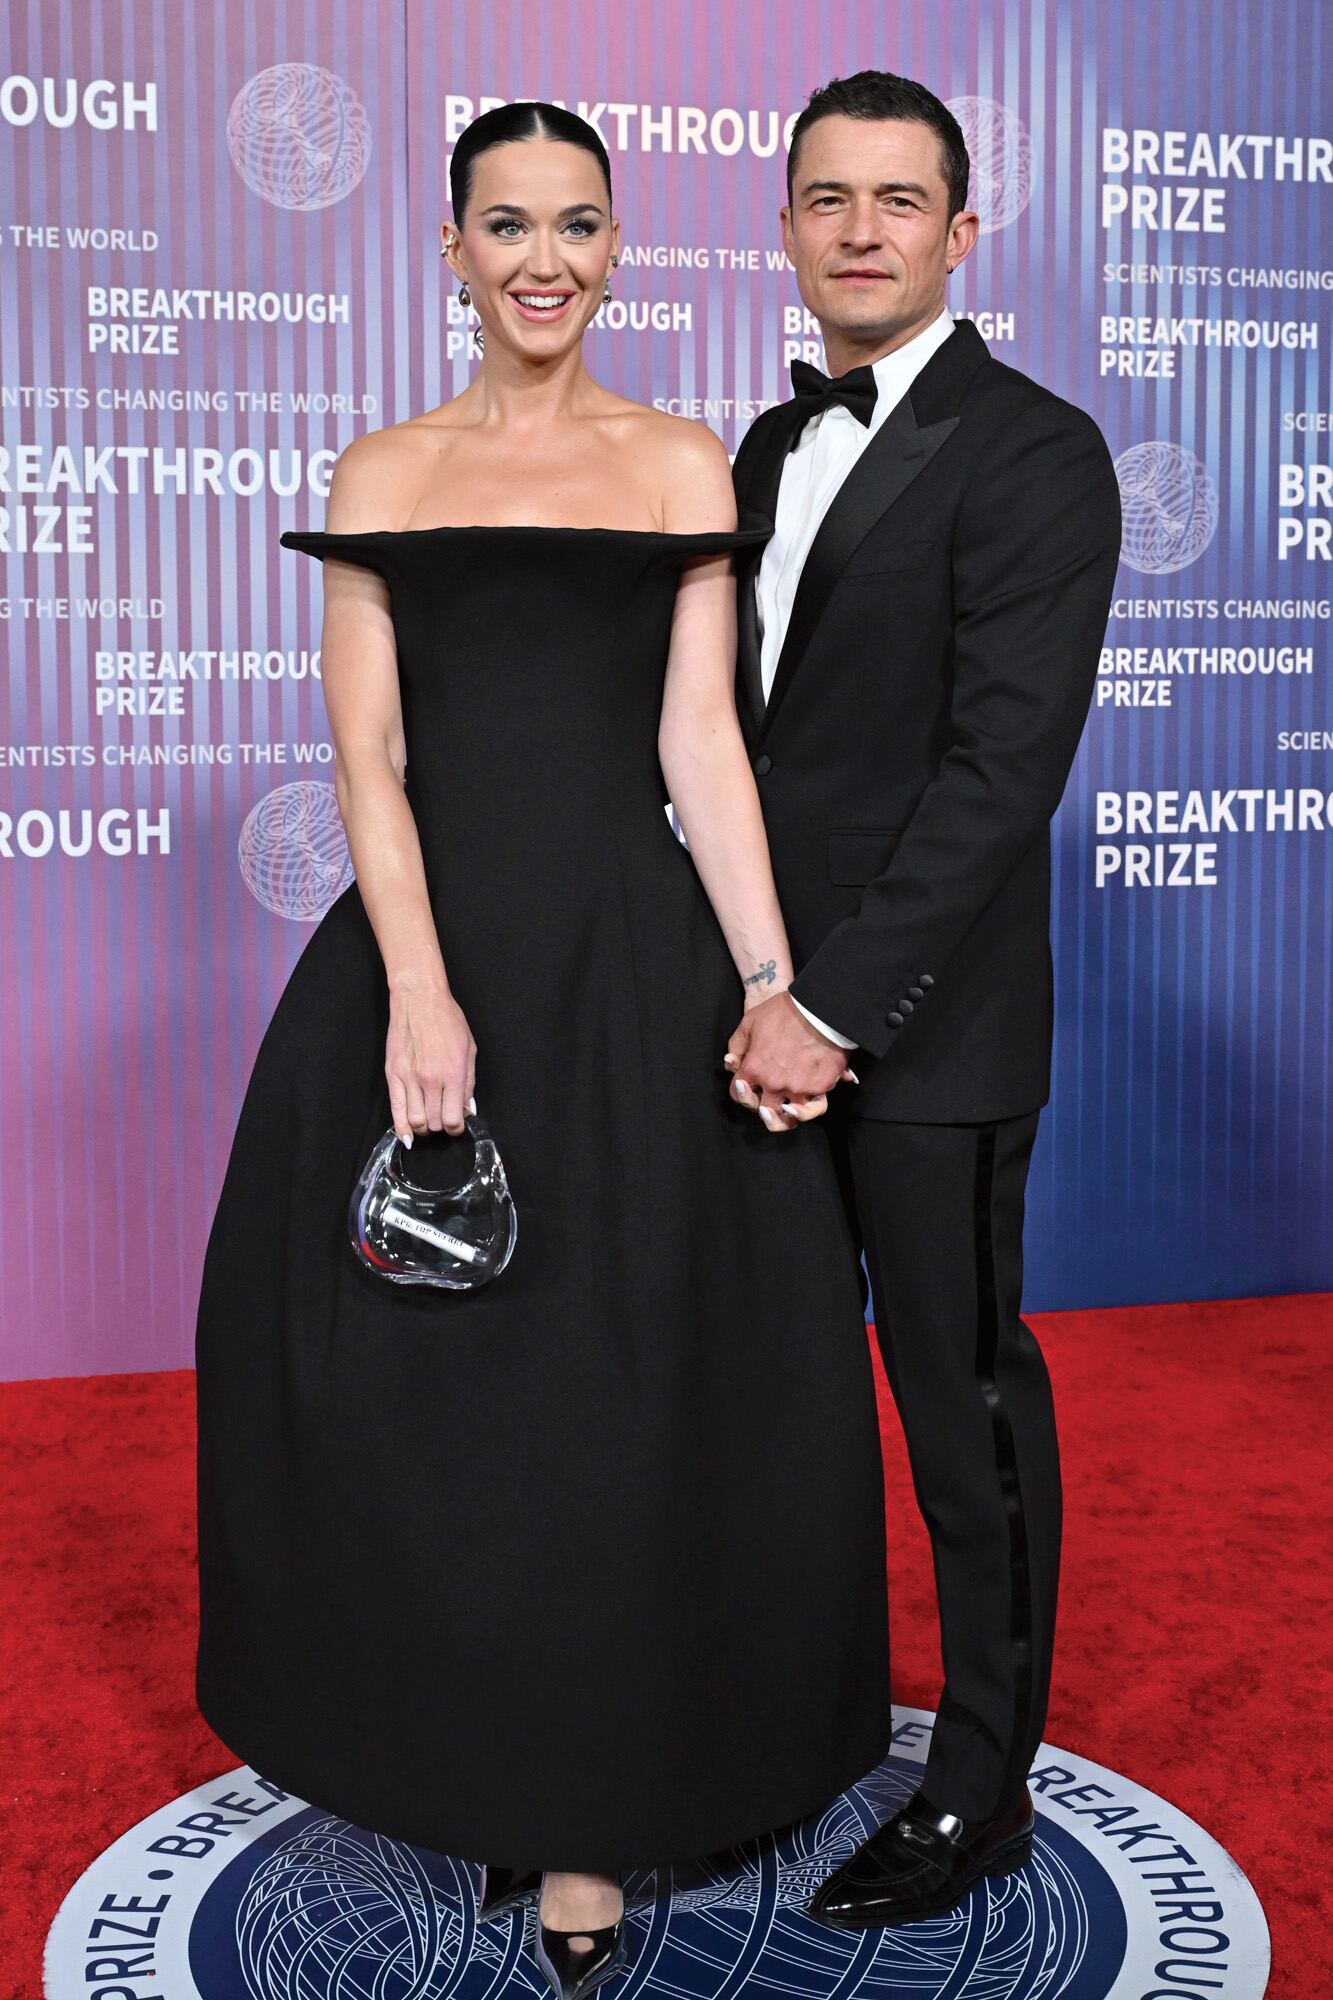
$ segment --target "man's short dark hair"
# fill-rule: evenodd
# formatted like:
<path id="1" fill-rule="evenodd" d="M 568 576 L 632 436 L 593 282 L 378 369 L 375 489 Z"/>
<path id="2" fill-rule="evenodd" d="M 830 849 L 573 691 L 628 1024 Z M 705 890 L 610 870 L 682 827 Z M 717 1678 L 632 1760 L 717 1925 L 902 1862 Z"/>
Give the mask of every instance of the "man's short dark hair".
<path id="1" fill-rule="evenodd" d="M 787 204 L 792 204 L 795 160 L 804 134 L 819 119 L 833 115 L 872 120 L 894 119 L 925 124 L 936 132 L 940 141 L 940 168 L 948 190 L 949 219 L 966 208 L 971 164 L 962 130 L 947 106 L 925 87 L 909 79 L 879 70 L 863 70 L 846 79 L 835 79 L 813 92 L 794 124 L 787 156 Z"/>

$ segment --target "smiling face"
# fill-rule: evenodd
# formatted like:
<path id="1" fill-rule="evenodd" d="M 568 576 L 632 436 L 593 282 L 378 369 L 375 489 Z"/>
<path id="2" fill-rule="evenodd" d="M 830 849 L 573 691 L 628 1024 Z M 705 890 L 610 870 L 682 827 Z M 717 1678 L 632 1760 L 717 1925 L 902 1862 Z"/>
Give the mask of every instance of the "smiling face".
<path id="1" fill-rule="evenodd" d="M 446 223 L 441 229 L 450 268 L 468 287 L 484 329 L 487 356 L 502 346 L 530 359 L 553 360 L 577 345 L 599 307 L 619 242 L 619 225 L 610 217 L 607 188 L 596 158 L 582 146 L 539 137 L 495 145 L 476 157 L 461 233 Z"/>
<path id="2" fill-rule="evenodd" d="M 832 115 L 817 119 L 801 137 L 794 165 L 792 203 L 781 211 L 784 247 L 795 268 L 801 299 L 820 322 L 830 369 L 836 374 L 891 351 L 928 325 L 943 307 L 947 274 L 967 255 L 978 237 L 979 218 L 969 210 L 951 216 L 938 134 L 925 123 L 895 119 L 864 119 Z"/>

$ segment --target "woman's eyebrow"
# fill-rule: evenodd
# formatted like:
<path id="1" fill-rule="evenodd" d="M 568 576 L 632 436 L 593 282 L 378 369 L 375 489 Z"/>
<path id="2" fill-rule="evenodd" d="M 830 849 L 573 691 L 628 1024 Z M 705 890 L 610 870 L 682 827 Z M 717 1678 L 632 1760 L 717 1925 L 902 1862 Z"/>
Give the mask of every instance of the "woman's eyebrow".
<path id="1" fill-rule="evenodd" d="M 500 213 L 526 219 L 529 212 L 520 205 L 504 203 L 492 203 L 480 212 L 484 215 Z M 564 219 L 580 212 L 590 210 L 600 215 L 602 211 L 597 203 L 589 201 L 570 204 L 559 211 L 557 219 Z"/>

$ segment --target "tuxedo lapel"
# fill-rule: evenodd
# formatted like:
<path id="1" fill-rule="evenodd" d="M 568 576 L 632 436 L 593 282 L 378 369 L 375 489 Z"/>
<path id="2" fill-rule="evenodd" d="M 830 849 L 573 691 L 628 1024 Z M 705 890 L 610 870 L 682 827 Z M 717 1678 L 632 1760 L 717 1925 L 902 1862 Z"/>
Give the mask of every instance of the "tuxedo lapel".
<path id="1" fill-rule="evenodd" d="M 764 705 L 762 687 L 761 652 L 762 642 L 759 630 L 755 582 L 762 550 L 738 565 L 737 619 L 738 623 L 738 688 L 743 733 L 748 737 L 757 733 L 762 723 Z"/>
<path id="2" fill-rule="evenodd" d="M 761 637 L 757 612 L 756 581 L 763 551 L 761 546 L 738 564 L 738 688 L 741 698 L 741 721 L 747 736 L 756 733 L 762 726 L 764 711 L 761 664 Z M 744 505 L 771 521 L 775 518 L 781 473 L 798 419 L 795 401 L 778 406 L 753 445 L 747 464 L 742 497 Z"/>
<path id="3" fill-rule="evenodd" d="M 814 537 L 801 572 L 767 705 L 763 707 L 757 736 L 766 734 L 815 632 L 835 581 L 869 530 L 904 494 L 961 422 L 958 409 L 968 382 L 990 352 L 971 321 L 960 320 L 874 435 L 831 502 Z M 777 481 L 764 502 L 766 512 L 776 514 Z M 783 435 L 782 452 L 791 433 L 788 426 Z"/>

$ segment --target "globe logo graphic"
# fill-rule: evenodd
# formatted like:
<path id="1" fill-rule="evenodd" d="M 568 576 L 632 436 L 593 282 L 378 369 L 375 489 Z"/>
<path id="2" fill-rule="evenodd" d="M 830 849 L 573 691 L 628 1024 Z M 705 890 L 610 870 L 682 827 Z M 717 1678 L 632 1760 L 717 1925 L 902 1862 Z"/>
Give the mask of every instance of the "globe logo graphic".
<path id="1" fill-rule="evenodd" d="M 1156 1872 L 1185 1851 L 1217 1919 L 1193 1937 L 1226 1949 L 1228 2000 L 1260 2000 L 1271 1958 L 1263 1908 L 1233 1858 L 1174 1805 L 1078 1754 L 1043 1744 L 1031 1778 L 1037 1811 L 1031 1861 L 1011 1875 L 986 1881 L 948 1915 L 899 1928 L 841 1933 L 809 1916 L 810 1893 L 917 1789 L 934 1716 L 897 1706 L 894 1750 L 862 1780 L 802 1820 L 678 1865 L 625 1868 L 627 1963 L 607 1992 L 615 2000 L 965 2000 L 1107 2000 L 1159 1990 L 1165 1916 Z M 67 1893 L 45 1942 L 42 1989 L 47 2000 L 84 2000 L 111 1906 L 160 1910 L 152 1966 L 172 2000 L 550 2000 L 534 1958 L 535 1912 L 531 1907 L 477 1923 L 478 1862 L 368 1828 L 285 1790 L 252 1766 L 240 1766 L 160 1806 L 103 1851 Z M 226 1832 L 198 1856 L 192 1837 L 222 1814 Z M 1201 1957 L 1186 1968 L 1214 1975 L 1217 1957 Z M 191 1859 L 178 1861 L 182 1829 L 191 1831 Z M 1089 1817 L 1089 1788 L 1105 1802 Z"/>
<path id="2" fill-rule="evenodd" d="M 1032 152 L 1029 132 L 1020 117 L 1003 104 L 989 98 L 968 96 L 949 100 L 949 107 L 962 129 L 971 162 L 968 204 L 979 216 L 981 233 L 990 233 L 1008 225 L 1029 205 L 1032 192 Z"/>
<path id="3" fill-rule="evenodd" d="M 768 1836 L 679 1870 L 630 1870 L 624 1875 L 631 1964 L 617 1981 L 617 2000 L 667 1993 L 703 2000 L 735 1991 L 737 1965 L 748 1964 L 762 1987 L 785 1975 L 805 2000 L 850 1993 L 942 2000 L 963 1990 L 981 2000 L 1057 2000 L 1083 1983 L 1093 1919 L 1077 1875 L 1053 1844 L 1039 1839 L 1029 1869 L 991 1884 L 959 1911 L 904 1932 L 832 1933 L 806 1915 L 803 1906 L 819 1881 L 910 1793 L 912 1779 L 890 1765 L 833 1803 L 823 1814 L 779 1838 Z M 310 1808 L 284 1831 L 240 1885 L 231 1921 L 238 1967 L 251 2000 L 363 2000 L 382 1994 L 413 2000 L 489 2000 L 501 1994 L 548 1993 L 530 1954 L 532 1913 L 478 1926 L 472 1868 L 357 1827 L 346 1819 Z"/>
<path id="4" fill-rule="evenodd" d="M 363 178 L 372 152 L 369 121 L 360 100 L 343 80 L 322 66 L 304 63 L 284 63 L 262 70 L 238 91 L 229 110 L 226 132 L 229 153 L 236 170 L 253 191 L 279 207 L 312 211 L 341 201 Z"/>
<path id="5" fill-rule="evenodd" d="M 359 1830 L 343 1819 L 324 1815 L 286 1841 L 252 1876 L 234 1916 L 238 1963 L 248 1991 L 258 2000 L 296 2000 L 303 1994 L 356 1997 L 383 1994 L 417 1997 L 441 1990 L 432 1976 L 458 1952 L 462 1939 L 457 1910 L 441 1896 L 411 1847 Z"/>
<path id="6" fill-rule="evenodd" d="M 1115 460 L 1115 470 L 1120 489 L 1123 521 L 1122 560 L 1131 568 L 1151 575 L 1179 570 L 1196 560 L 1210 544 L 1218 524 L 1219 506 L 1216 485 L 1204 464 L 1186 447 L 1166 441 L 1149 441 L 1130 447 Z"/>
<path id="7" fill-rule="evenodd" d="M 319 919 L 355 877 L 332 784 L 299 780 L 273 790 L 258 801 L 246 817 L 238 839 L 239 864 L 248 889 L 266 909 L 293 920 L 309 922 Z"/>

